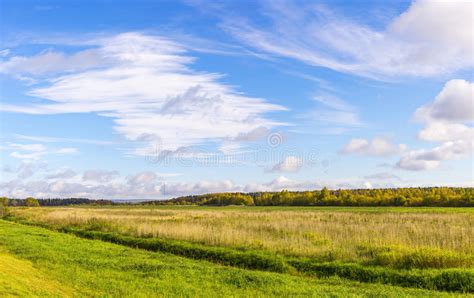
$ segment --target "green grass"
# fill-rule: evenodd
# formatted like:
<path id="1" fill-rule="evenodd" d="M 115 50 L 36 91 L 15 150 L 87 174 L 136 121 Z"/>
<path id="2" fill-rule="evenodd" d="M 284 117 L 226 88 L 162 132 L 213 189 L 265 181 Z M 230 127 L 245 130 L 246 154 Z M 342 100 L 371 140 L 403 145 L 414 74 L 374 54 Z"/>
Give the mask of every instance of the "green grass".
<path id="1" fill-rule="evenodd" d="M 468 213 L 468 209 L 442 208 L 421 208 L 335 207 L 221 207 L 163 206 L 150 208 L 121 206 L 120 208 L 11 208 L 12 215 L 36 224 L 43 223 L 57 229 L 61 228 L 113 233 L 131 237 L 156 238 L 165 246 L 176 241 L 236 250 L 255 250 L 267 255 L 279 254 L 283 257 L 303 257 L 315 259 L 322 263 L 335 261 L 367 265 L 377 265 L 395 269 L 421 269 L 474 268 L 474 213 Z M 180 249 L 161 249 L 169 252 Z M 462 213 L 458 210 L 467 210 Z M 418 212 L 408 211 L 414 209 Z M 399 210 L 394 212 L 388 210 Z"/>
<path id="2" fill-rule="evenodd" d="M 90 239 L 100 240 L 130 247 L 134 247 L 156 252 L 165 252 L 194 259 L 211 261 L 215 263 L 250 269 L 256 269 L 275 272 L 281 272 L 293 274 L 304 274 L 322 277 L 336 276 L 364 282 L 374 282 L 418 288 L 424 288 L 438 290 L 465 292 L 474 292 L 474 270 L 470 269 L 418 270 L 398 270 L 377 266 L 364 266 L 360 264 L 335 262 L 322 262 L 314 259 L 298 258 L 287 258 L 266 252 L 251 250 L 239 250 L 223 247 L 216 247 L 201 245 L 184 241 L 154 238 L 144 238 L 128 236 L 112 232 L 104 232 L 74 227 L 57 227 L 53 225 L 44 223 L 37 223 L 11 217 L 10 220 L 30 225 L 36 225 Z M 404 256 L 403 261 L 418 261 L 419 255 L 408 259 Z M 435 261 L 439 261 L 439 257 L 433 257 Z M 427 263 L 423 258 L 422 262 Z"/>
<path id="3" fill-rule="evenodd" d="M 19 259 L 10 254 L 0 250 L 0 296 L 53 296 L 71 296 L 73 292 L 69 287 L 62 285 L 58 282 L 47 277 L 39 270 L 35 268 L 31 262 Z"/>
<path id="4" fill-rule="evenodd" d="M 385 297 L 421 296 L 426 297 L 455 295 L 440 292 L 405 288 L 376 284 L 368 284 L 353 282 L 337 278 L 325 278 L 321 279 L 277 273 L 247 270 L 222 266 L 203 261 L 192 260 L 167 254 L 141 250 L 95 240 L 88 240 L 38 227 L 28 226 L 0 220 L 0 296 L 100 296 L 131 296 L 136 297 L 159 296 L 199 296 L 203 297 L 226 296 L 306 296 L 347 297 L 362 296 Z M 45 285 L 40 292 L 38 285 Z"/>

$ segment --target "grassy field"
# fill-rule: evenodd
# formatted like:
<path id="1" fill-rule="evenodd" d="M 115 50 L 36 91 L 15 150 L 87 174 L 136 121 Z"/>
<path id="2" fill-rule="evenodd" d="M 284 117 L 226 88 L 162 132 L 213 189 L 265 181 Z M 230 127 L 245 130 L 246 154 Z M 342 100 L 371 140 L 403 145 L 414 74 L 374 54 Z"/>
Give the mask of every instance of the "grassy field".
<path id="1" fill-rule="evenodd" d="M 365 264 L 376 264 L 393 267 L 443 268 L 458 267 L 471 268 L 474 263 L 474 212 L 470 209 L 458 209 L 438 208 L 418 209 L 418 212 L 406 212 L 417 208 L 291 208 L 260 208 L 250 207 L 244 208 L 168 207 L 150 208 L 19 208 L 13 211 L 16 216 L 37 222 L 49 223 L 58 226 L 73 226 L 140 237 L 155 237 L 180 240 L 207 245 L 262 250 L 287 256 L 308 257 L 322 261 L 332 261 L 357 262 Z M 417 258 L 417 262 L 410 262 L 409 258 Z"/>
<path id="2" fill-rule="evenodd" d="M 173 277 L 151 288 L 146 285 L 139 286 L 144 292 L 161 289 L 170 294 L 196 294 L 199 288 L 212 293 L 233 293 L 237 295 L 284 294 L 321 295 L 326 292 L 341 296 L 352 294 L 385 296 L 412 295 L 434 295 L 442 292 L 418 292 L 408 287 L 463 292 L 474 292 L 474 210 L 467 208 L 414 208 L 278 207 L 123 207 L 89 207 L 12 208 L 9 220 L 23 223 L 23 225 L 3 222 L 1 228 L 7 232 L 0 239 L 0 247 L 11 254 L 12 261 L 37 260 L 29 255 L 36 250 L 29 251 L 11 244 L 23 242 L 45 240 L 34 233 L 42 233 L 59 242 L 74 239 L 73 243 L 94 243 L 94 246 L 119 248 L 148 260 L 157 256 L 176 259 L 172 262 L 188 263 L 194 269 L 170 268 L 177 275 L 184 270 L 190 276 L 184 289 L 184 280 Z M 201 280 L 204 273 L 194 270 L 229 270 L 234 273 L 219 273 L 219 277 L 224 274 L 239 274 L 237 290 L 225 280 L 217 279 L 207 272 L 210 280 Z M 89 256 L 85 253 L 77 263 L 87 262 L 109 264 L 115 264 L 108 252 L 96 251 Z M 129 264 L 142 278 L 149 279 L 150 267 L 131 257 L 120 262 Z M 66 280 L 61 280 L 62 275 L 51 281 L 51 290 L 55 291 L 55 279 L 66 286 L 62 291 L 101 288 L 88 285 L 77 286 Z M 8 230 L 36 230 L 18 238 L 13 231 L 7 241 Z M 401 288 L 394 287 L 393 293 L 380 283 L 405 286 Z M 36 270 L 43 270 L 48 267 L 40 264 L 32 267 Z M 367 282 L 363 285 L 340 277 Z M 95 240 L 84 240 L 57 231 Z M 48 231 L 30 225 L 47 226 Z M 224 267 L 219 265 L 227 265 L 244 269 Z M 264 272 L 245 269 L 255 269 L 274 272 Z M 99 293 L 84 291 L 86 295 Z M 117 246 L 103 241 L 121 244 Z M 131 279 L 129 283 L 141 283 Z M 253 284 L 254 277 L 260 281 Z M 349 291 L 354 286 L 358 291 Z M 117 284 L 116 292 L 122 287 Z M 37 239 L 29 239 L 33 234 Z"/>
<path id="3" fill-rule="evenodd" d="M 359 283 L 337 278 L 320 279 L 276 273 L 246 270 L 222 266 L 203 261 L 197 261 L 162 253 L 151 252 L 94 240 L 87 240 L 42 228 L 23 225 L 0 220 L 0 296 L 52 296 L 56 297 L 81 296 L 128 296 L 137 297 L 162 296 L 197 296 L 201 297 L 228 296 L 303 296 L 348 297 L 366 296 L 377 297 L 398 297 L 409 296 L 432 297 L 456 296 L 460 295 L 425 290 L 405 288 L 376 284 Z"/>

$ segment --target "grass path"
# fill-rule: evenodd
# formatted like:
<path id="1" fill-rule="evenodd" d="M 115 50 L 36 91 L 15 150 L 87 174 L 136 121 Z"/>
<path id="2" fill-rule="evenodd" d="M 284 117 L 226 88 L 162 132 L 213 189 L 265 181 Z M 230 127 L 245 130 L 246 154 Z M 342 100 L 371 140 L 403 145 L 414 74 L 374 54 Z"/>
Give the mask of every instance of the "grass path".
<path id="1" fill-rule="evenodd" d="M 129 296 L 136 297 L 157 296 L 204 296 L 208 297 L 223 296 L 330 296 L 346 297 L 363 296 L 392 297 L 415 296 L 448 296 L 452 294 L 374 284 L 364 284 L 336 278 L 321 279 L 293 276 L 275 273 L 245 270 L 216 265 L 203 261 L 195 261 L 167 254 L 150 252 L 99 241 L 82 239 L 69 235 L 55 232 L 44 229 L 0 220 L 0 296 L 33 296 L 67 296 L 69 292 L 76 296 Z"/>

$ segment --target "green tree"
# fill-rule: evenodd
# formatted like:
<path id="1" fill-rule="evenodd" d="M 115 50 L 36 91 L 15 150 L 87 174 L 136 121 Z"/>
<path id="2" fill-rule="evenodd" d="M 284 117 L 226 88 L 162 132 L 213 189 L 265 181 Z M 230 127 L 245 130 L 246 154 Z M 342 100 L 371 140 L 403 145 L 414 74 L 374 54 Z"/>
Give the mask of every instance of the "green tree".
<path id="1" fill-rule="evenodd" d="M 0 217 L 2 217 L 6 214 L 8 210 L 7 211 L 8 203 L 9 199 L 6 197 L 0 197 Z"/>
<path id="2" fill-rule="evenodd" d="M 331 194 L 327 187 L 324 187 L 321 191 L 319 195 L 319 201 L 324 205 L 328 203 L 331 199 Z"/>
<path id="3" fill-rule="evenodd" d="M 27 197 L 29 198 L 26 198 L 25 202 L 26 206 L 31 207 L 36 207 L 40 206 L 39 201 L 36 199 L 32 197 Z"/>

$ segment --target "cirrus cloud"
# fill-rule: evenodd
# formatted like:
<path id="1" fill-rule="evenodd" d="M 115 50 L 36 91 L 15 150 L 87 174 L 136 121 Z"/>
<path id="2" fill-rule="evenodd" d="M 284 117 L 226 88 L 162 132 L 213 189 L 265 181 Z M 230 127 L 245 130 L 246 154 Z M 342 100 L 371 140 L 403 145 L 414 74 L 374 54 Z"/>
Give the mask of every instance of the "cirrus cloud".
<path id="1" fill-rule="evenodd" d="M 437 76 L 452 73 L 458 70 L 473 68 L 474 64 L 474 47 L 472 41 L 474 25 L 472 15 L 473 4 L 469 1 L 440 1 L 418 0 L 412 3 L 405 12 L 394 18 L 381 30 L 347 18 L 332 11 L 326 7 L 312 3 L 295 3 L 284 1 L 264 2 L 262 16 L 268 22 L 261 22 L 257 25 L 246 19 L 238 18 L 222 13 L 225 17 L 221 26 L 238 40 L 259 51 L 271 55 L 295 59 L 310 65 L 329 68 L 337 71 L 371 78 L 384 79 L 401 76 Z"/>
<path id="2" fill-rule="evenodd" d="M 246 96 L 239 92 L 235 88 L 220 82 L 222 74 L 199 72 L 189 68 L 195 59 L 186 54 L 185 47 L 162 36 L 130 32 L 102 38 L 98 38 L 87 43 L 90 49 L 82 50 L 69 56 L 65 54 L 52 60 L 51 53 L 28 57 L 12 57 L 6 61 L 0 62 L 0 71 L 8 73 L 33 74 L 35 79 L 42 80 L 46 85 L 31 89 L 27 94 L 45 100 L 44 104 L 16 105 L 2 104 L 1 109 L 5 111 L 34 114 L 93 113 L 113 119 L 116 130 L 127 139 L 141 145 L 134 153 L 138 155 L 147 155 L 162 152 L 173 152 L 183 148 L 237 138 L 261 128 L 270 129 L 285 123 L 269 120 L 266 113 L 285 110 L 282 106 L 272 104 L 263 99 Z M 33 71 L 23 66 L 34 62 L 37 66 Z M 54 67 L 47 63 L 53 60 Z"/>

